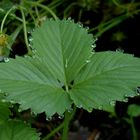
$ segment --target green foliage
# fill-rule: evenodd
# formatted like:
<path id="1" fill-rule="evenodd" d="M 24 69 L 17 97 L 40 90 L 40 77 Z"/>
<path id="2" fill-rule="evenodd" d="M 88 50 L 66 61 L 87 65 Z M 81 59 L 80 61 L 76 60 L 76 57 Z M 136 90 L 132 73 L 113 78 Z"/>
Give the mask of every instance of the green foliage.
<path id="1" fill-rule="evenodd" d="M 4 97 L 3 98 L 2 94 L 0 94 L 0 124 L 9 119 L 10 112 L 8 103 L 6 103 Z"/>
<path id="2" fill-rule="evenodd" d="M 135 104 L 132 104 L 128 106 L 128 108 L 127 112 L 130 116 L 135 117 L 136 117 L 140 116 L 140 106 Z"/>
<path id="3" fill-rule="evenodd" d="M 87 30 L 83 28 L 79 24 L 75 24 L 70 20 L 55 20 L 49 20 L 40 27 L 36 29 L 33 33 L 33 48 L 37 51 L 32 57 L 28 57 L 22 58 L 17 56 L 16 59 L 10 59 L 9 63 L 4 63 L 0 64 L 0 89 L 7 93 L 7 99 L 21 104 L 20 108 L 24 110 L 25 109 L 31 108 L 33 112 L 37 113 L 46 112 L 47 116 L 50 117 L 57 112 L 61 116 L 67 109 L 68 111 L 73 103 L 80 108 L 84 108 L 85 110 L 92 111 L 93 108 L 100 109 L 111 111 L 113 106 L 115 105 L 115 101 L 126 101 L 127 97 L 132 97 L 137 95 L 136 89 L 140 82 L 140 62 L 138 58 L 135 58 L 131 55 L 121 53 L 117 52 L 105 52 L 93 53 L 92 49 L 92 45 L 95 40 L 92 35 L 88 34 Z"/>
<path id="4" fill-rule="evenodd" d="M 98 52 L 100 53 L 96 53 L 92 56 L 91 61 L 77 77 L 75 81 L 75 85 L 71 91 L 71 97 L 74 101 L 77 106 L 80 106 L 90 111 L 93 107 L 99 109 L 108 110 L 113 109 L 110 107 L 115 105 L 115 101 L 122 101 L 126 102 L 127 101 L 127 97 L 132 97 L 138 94 L 136 92 L 136 88 L 139 84 L 140 80 L 140 72 L 139 68 L 140 66 L 140 62 L 138 58 L 134 58 L 134 57 L 130 55 L 117 52 Z"/>
<path id="5" fill-rule="evenodd" d="M 0 125 L 0 139 L 3 140 L 39 140 L 39 136 L 35 133 L 34 129 L 32 129 L 28 126 L 22 122 L 18 121 L 8 121 Z"/>

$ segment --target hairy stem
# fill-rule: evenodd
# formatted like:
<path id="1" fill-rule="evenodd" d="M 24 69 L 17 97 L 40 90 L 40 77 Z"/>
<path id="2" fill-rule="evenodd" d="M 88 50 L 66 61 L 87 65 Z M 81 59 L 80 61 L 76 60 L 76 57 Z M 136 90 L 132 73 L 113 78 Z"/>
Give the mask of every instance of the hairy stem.
<path id="1" fill-rule="evenodd" d="M 22 7 L 20 7 L 20 9 L 23 21 L 23 25 L 24 35 L 25 42 L 28 52 L 28 53 L 30 56 L 32 52 L 31 51 L 31 50 L 29 46 L 27 34 L 27 30 L 25 17 Z"/>
<path id="2" fill-rule="evenodd" d="M 10 13 L 15 7 L 12 7 L 12 9 L 11 7 L 5 15 L 3 19 L 1 24 L 1 28 L 0 31 L 3 32 L 3 29 L 5 21 L 7 17 Z"/>
<path id="3" fill-rule="evenodd" d="M 65 114 L 64 125 L 63 130 L 62 139 L 60 140 L 67 140 L 68 138 L 68 132 L 70 120 L 70 116 L 71 116 L 69 112 L 66 111 Z"/>
<path id="4" fill-rule="evenodd" d="M 133 139 L 133 140 L 137 140 L 137 133 L 135 128 L 134 121 L 132 116 L 130 116 L 130 121 L 132 129 Z"/>
<path id="5" fill-rule="evenodd" d="M 58 18 L 54 12 L 48 7 L 44 5 L 37 2 L 33 2 L 29 1 L 31 2 L 27 1 L 25 2 L 31 5 L 40 7 L 50 13 L 54 19 L 58 19 Z"/>
<path id="6" fill-rule="evenodd" d="M 52 131 L 52 132 L 42 139 L 43 140 L 49 140 L 52 136 L 53 138 L 54 134 L 61 130 L 64 126 L 64 123 L 63 123 L 60 125 Z"/>

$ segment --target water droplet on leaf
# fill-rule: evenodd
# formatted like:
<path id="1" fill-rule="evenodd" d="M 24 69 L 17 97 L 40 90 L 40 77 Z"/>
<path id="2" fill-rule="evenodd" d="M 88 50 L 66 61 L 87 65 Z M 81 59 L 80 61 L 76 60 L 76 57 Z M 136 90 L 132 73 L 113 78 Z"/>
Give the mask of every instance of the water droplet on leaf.
<path id="1" fill-rule="evenodd" d="M 88 32 L 89 28 L 89 27 L 85 27 L 85 28 Z"/>
<path id="2" fill-rule="evenodd" d="M 59 115 L 58 117 L 59 119 L 63 119 L 64 117 L 64 115 Z"/>
<path id="3" fill-rule="evenodd" d="M 70 113 L 74 110 L 71 108 L 67 110 L 69 111 L 68 112 Z"/>
<path id="4" fill-rule="evenodd" d="M 76 106 L 79 108 L 80 108 L 84 107 L 81 105 Z"/>
<path id="5" fill-rule="evenodd" d="M 9 62 L 9 58 L 4 58 L 4 62 Z"/>
<path id="6" fill-rule="evenodd" d="M 128 98 L 126 98 L 122 100 L 124 101 L 122 102 L 128 102 Z"/>
<path id="7" fill-rule="evenodd" d="M 115 102 L 116 103 L 113 99 L 111 102 L 110 100 L 110 105 L 115 106 Z"/>
<path id="8" fill-rule="evenodd" d="M 86 60 L 86 63 L 89 63 L 90 61 L 91 60 Z"/>
<path id="9" fill-rule="evenodd" d="M 22 112 L 22 109 L 20 108 L 19 107 L 18 112 Z"/>
<path id="10" fill-rule="evenodd" d="M 71 20 L 71 17 L 68 17 L 68 20 Z"/>
<path id="11" fill-rule="evenodd" d="M 88 112 L 92 112 L 93 108 L 89 107 L 91 108 L 88 108 Z"/>
<path id="12" fill-rule="evenodd" d="M 52 119 L 52 117 L 50 116 L 48 117 L 46 117 L 47 122 L 48 121 L 51 121 Z"/>
<path id="13" fill-rule="evenodd" d="M 32 42 L 33 40 L 32 36 L 30 39 L 29 37 L 29 41 Z"/>
<path id="14" fill-rule="evenodd" d="M 82 28 L 83 28 L 83 24 L 80 22 L 78 22 L 79 27 Z"/>
<path id="15" fill-rule="evenodd" d="M 102 106 L 100 106 L 96 109 L 102 110 Z"/>

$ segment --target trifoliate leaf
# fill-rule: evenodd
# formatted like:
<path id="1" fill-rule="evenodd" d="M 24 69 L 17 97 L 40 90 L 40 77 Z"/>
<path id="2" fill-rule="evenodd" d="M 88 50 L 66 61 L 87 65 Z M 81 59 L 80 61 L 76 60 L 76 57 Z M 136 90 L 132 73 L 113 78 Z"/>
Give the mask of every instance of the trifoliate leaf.
<path id="1" fill-rule="evenodd" d="M 132 97 L 137 95 L 136 91 L 136 87 L 140 85 L 140 59 L 139 59 L 127 54 L 111 52 L 98 52 L 100 53 L 95 53 L 91 59 L 90 63 L 83 69 L 75 81 L 75 83 L 70 93 L 70 95 L 75 104 L 79 107 L 83 107 L 85 109 L 91 111 L 93 107 L 94 108 L 106 110 L 110 110 L 110 106 L 114 106 L 115 105 L 115 101 L 127 101 L 127 97 Z"/>
<path id="2" fill-rule="evenodd" d="M 127 112 L 130 116 L 135 117 L 136 117 L 140 116 L 140 105 L 132 104 L 128 106 L 128 108 Z"/>
<path id="3" fill-rule="evenodd" d="M 92 35 L 88 34 L 87 30 L 82 28 L 79 24 L 74 24 L 71 20 L 67 20 L 59 21 L 49 20 L 43 24 L 40 28 L 36 29 L 33 33 L 33 46 L 36 50 L 35 58 L 21 58 L 17 57 L 16 60 L 11 59 L 10 62 L 6 63 L 0 64 L 0 73 L 1 71 L 0 80 L 0 87 L 4 92 L 8 93 L 8 99 L 17 102 L 21 104 L 21 109 L 31 108 L 33 112 L 38 113 L 45 111 L 48 116 L 52 116 L 55 113 L 62 115 L 66 109 L 69 109 L 72 102 L 66 90 L 65 92 L 65 86 L 70 86 L 70 84 L 75 78 L 80 69 L 86 64 L 86 60 L 91 56 L 92 45 L 93 41 Z"/>
<path id="4" fill-rule="evenodd" d="M 5 124 L 0 125 L 0 140 L 39 140 L 39 135 L 35 132 L 36 131 L 25 124 L 19 121 L 8 121 L 4 123 Z"/>
<path id="5" fill-rule="evenodd" d="M 33 112 L 37 113 L 46 112 L 47 116 L 51 116 L 56 113 L 61 114 L 65 112 L 65 110 L 70 108 L 72 103 L 76 104 L 77 107 L 82 107 L 90 112 L 94 108 L 107 110 L 111 111 L 113 106 L 115 105 L 115 101 L 127 101 L 127 97 L 131 97 L 137 95 L 135 90 L 140 83 L 140 60 L 130 55 L 119 53 L 108 52 L 96 53 L 91 56 L 92 52 L 91 48 L 93 41 L 92 35 L 88 34 L 86 29 L 82 29 L 81 25 L 75 24 L 71 21 L 63 20 L 62 21 L 58 20 L 49 20 L 40 27 L 34 31 L 33 36 L 33 46 L 36 50 L 35 56 L 33 57 L 22 58 L 18 57 L 14 60 L 15 59 L 10 59 L 9 63 L 0 63 L 0 89 L 7 93 L 7 99 L 12 100 L 16 102 L 21 104 L 20 108 L 24 109 L 31 108 Z"/>

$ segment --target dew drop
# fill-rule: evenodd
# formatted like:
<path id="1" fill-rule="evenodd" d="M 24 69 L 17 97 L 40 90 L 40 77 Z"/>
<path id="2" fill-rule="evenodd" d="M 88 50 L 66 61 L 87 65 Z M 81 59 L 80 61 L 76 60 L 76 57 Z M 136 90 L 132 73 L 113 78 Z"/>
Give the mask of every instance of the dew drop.
<path id="1" fill-rule="evenodd" d="M 31 47 L 33 45 L 30 44 L 27 46 Z"/>
<path id="2" fill-rule="evenodd" d="M 89 27 L 85 27 L 86 30 L 89 30 Z"/>
<path id="3" fill-rule="evenodd" d="M 136 92 L 136 96 L 139 96 L 140 94 L 140 93 Z"/>
<path id="4" fill-rule="evenodd" d="M 82 28 L 83 26 L 84 25 L 80 22 L 78 22 L 79 27 Z"/>
<path id="5" fill-rule="evenodd" d="M 124 96 L 125 98 L 129 97 L 128 94 L 125 94 Z"/>
<path id="6" fill-rule="evenodd" d="M 136 96 L 132 94 L 130 95 L 128 96 L 130 97 L 134 97 Z"/>
<path id="7" fill-rule="evenodd" d="M 52 119 L 52 117 L 50 116 L 48 117 L 46 117 L 47 122 L 48 121 L 51 121 Z"/>
<path id="8" fill-rule="evenodd" d="M 63 119 L 64 117 L 64 115 L 59 115 L 58 117 L 59 119 Z"/>
<path id="9" fill-rule="evenodd" d="M 97 47 L 96 46 L 96 44 L 90 46 L 93 48 Z"/>
<path id="10" fill-rule="evenodd" d="M 92 55 L 96 53 L 94 52 L 93 50 L 91 53 Z"/>
<path id="11" fill-rule="evenodd" d="M 116 102 L 112 100 L 111 102 L 110 100 L 110 105 L 115 106 L 115 104 Z"/>
<path id="12" fill-rule="evenodd" d="M 9 58 L 4 58 L 4 62 L 9 62 Z"/>
<path id="13" fill-rule="evenodd" d="M 122 100 L 124 101 L 122 102 L 128 102 L 128 98 L 126 98 Z"/>
<path id="14" fill-rule="evenodd" d="M 68 20 L 71 20 L 71 17 L 68 17 Z"/>
<path id="15" fill-rule="evenodd" d="M 121 48 L 117 48 L 116 51 L 117 52 L 123 53 L 125 51 Z"/>
<path id="16" fill-rule="evenodd" d="M 18 112 L 22 112 L 22 109 L 20 108 L 19 107 Z"/>
<path id="17" fill-rule="evenodd" d="M 90 61 L 91 60 L 86 60 L 86 63 L 89 63 Z"/>
<path id="18" fill-rule="evenodd" d="M 74 110 L 71 108 L 67 110 L 69 111 L 68 112 L 70 113 Z"/>
<path id="19" fill-rule="evenodd" d="M 88 108 L 88 112 L 92 112 L 93 108 Z"/>
<path id="20" fill-rule="evenodd" d="M 79 108 L 80 108 L 84 107 L 81 105 L 76 106 Z"/>
<path id="21" fill-rule="evenodd" d="M 96 109 L 102 110 L 102 106 L 100 106 Z"/>
<path id="22" fill-rule="evenodd" d="M 29 38 L 29 41 L 32 42 L 33 40 L 33 38 Z"/>

